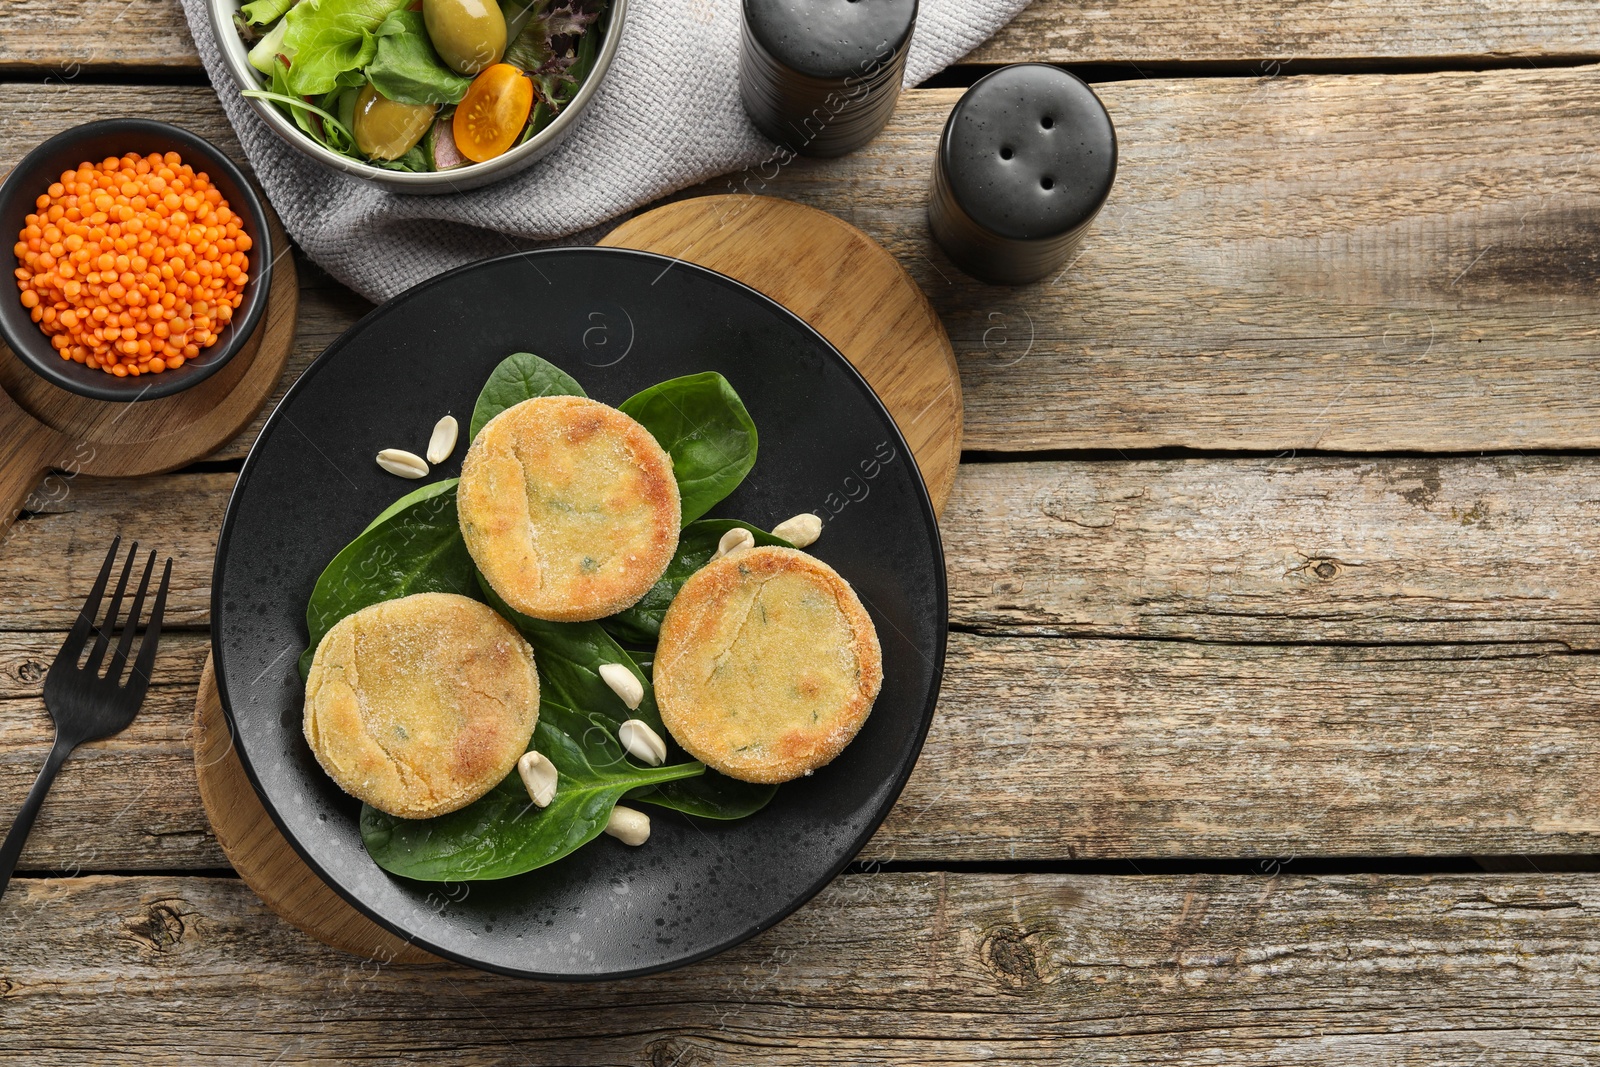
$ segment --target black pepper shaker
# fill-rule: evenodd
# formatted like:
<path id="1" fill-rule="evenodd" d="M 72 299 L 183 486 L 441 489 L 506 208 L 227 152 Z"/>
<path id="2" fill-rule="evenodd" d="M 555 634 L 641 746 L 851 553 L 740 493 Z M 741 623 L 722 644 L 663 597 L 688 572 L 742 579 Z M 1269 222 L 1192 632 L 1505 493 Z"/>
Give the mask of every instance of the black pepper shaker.
<path id="1" fill-rule="evenodd" d="M 956 265 L 978 279 L 999 284 L 1020 284 L 1035 281 L 1061 268 L 1111 193 L 1117 166 L 1117 140 L 1111 119 L 1095 93 L 1079 78 L 1051 65 L 1030 63 L 1007 66 L 980 79 L 962 96 L 946 122 L 937 155 L 927 217 L 934 237 Z"/>
<path id="2" fill-rule="evenodd" d="M 743 36 L 740 61 L 740 81 L 744 107 L 759 131 L 798 154 L 826 157 L 843 155 L 866 144 L 886 124 L 896 105 L 917 12 L 918 0 L 743 0 Z"/>

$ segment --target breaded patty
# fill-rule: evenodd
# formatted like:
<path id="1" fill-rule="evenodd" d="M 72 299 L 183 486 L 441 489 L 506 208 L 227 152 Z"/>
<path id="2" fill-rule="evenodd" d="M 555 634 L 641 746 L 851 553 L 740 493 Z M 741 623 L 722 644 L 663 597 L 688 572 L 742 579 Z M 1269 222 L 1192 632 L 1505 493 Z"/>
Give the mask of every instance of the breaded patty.
<path id="1" fill-rule="evenodd" d="M 526 400 L 502 412 L 487 424 L 472 443 L 463 463 L 457 498 L 461 528 L 469 552 L 487 581 L 511 608 L 535 618 L 556 621 L 592 620 L 613 614 L 635 604 L 661 576 L 675 552 L 680 530 L 681 503 L 670 457 L 649 432 L 631 417 L 602 403 L 582 397 L 556 396 Z"/>
<path id="2" fill-rule="evenodd" d="M 654 664 L 655 694 L 663 722 L 677 742 L 696 759 L 733 778 L 756 783 L 782 783 L 829 763 L 853 739 L 867 717 L 882 683 L 881 648 L 872 622 L 849 584 L 827 565 L 805 553 L 790 548 L 760 547 L 713 561 L 686 580 L 664 617 Z"/>
<path id="3" fill-rule="evenodd" d="M 403 818 L 425 818 L 452 812 L 478 799 L 506 777 L 530 741 L 538 716 L 539 689 L 532 648 L 508 622 L 486 605 L 453 593 L 422 593 L 369 606 L 337 622 L 318 644 L 306 684 L 304 735 L 322 767 L 345 791 L 385 812 Z"/>

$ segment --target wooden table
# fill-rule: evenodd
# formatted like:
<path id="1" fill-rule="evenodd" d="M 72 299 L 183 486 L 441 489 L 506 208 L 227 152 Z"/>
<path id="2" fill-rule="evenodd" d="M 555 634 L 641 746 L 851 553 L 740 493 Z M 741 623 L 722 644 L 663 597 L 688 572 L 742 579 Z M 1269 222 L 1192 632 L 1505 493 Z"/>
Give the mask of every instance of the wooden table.
<path id="1" fill-rule="evenodd" d="M 60 478 L 0 545 L 0 823 L 8 821 L 49 746 L 41 680 L 114 531 L 161 542 L 179 559 L 155 688 L 132 729 L 75 755 L 49 799 L 0 914 L 0 1060 L 32 1064 L 212 1063 L 649 1064 L 793 1063 L 1578 1064 L 1600 1052 L 1600 771 L 1600 194 L 1600 29 L 1591 0 L 1140 0 L 1098 6 L 1043 0 L 932 87 L 907 93 L 887 132 L 849 159 L 789 166 L 763 190 L 837 212 L 887 244 L 930 295 L 955 342 L 966 392 L 967 452 L 944 523 L 953 615 L 945 693 L 921 762 L 897 808 L 852 870 L 789 921 L 722 957 L 655 978 L 591 987 L 532 985 L 453 966 L 377 966 L 323 947 L 272 915 L 227 868 L 196 795 L 190 740 L 194 693 L 206 650 L 213 538 L 254 427 L 209 460 L 174 475 L 127 482 Z M 971 283 L 929 243 L 921 213 L 936 132 L 961 89 L 986 66 L 1027 59 L 1061 61 L 1097 80 L 1124 146 L 1117 191 L 1071 268 L 1048 283 L 1012 290 Z M 8 0 L 0 20 L 0 160 L 92 116 L 177 116 L 238 154 L 172 0 Z M 307 265 L 292 376 L 368 306 Z"/>

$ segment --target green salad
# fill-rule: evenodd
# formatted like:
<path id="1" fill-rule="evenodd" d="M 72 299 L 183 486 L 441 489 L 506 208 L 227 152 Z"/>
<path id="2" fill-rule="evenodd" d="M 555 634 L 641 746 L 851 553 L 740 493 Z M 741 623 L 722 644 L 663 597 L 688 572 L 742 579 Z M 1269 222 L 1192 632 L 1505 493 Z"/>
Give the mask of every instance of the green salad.
<path id="1" fill-rule="evenodd" d="M 328 564 L 314 587 L 306 612 L 309 645 L 300 662 L 301 676 L 308 675 L 316 648 L 336 622 L 371 605 L 424 592 L 458 593 L 484 602 L 515 626 L 532 647 L 539 681 L 539 712 L 531 747 L 559 772 L 559 787 L 544 808 L 529 803 L 529 792 L 515 770 L 478 801 L 436 818 L 406 819 L 364 805 L 359 826 L 367 851 L 382 868 L 397 875 L 428 881 L 483 880 L 515 876 L 558 860 L 602 834 L 620 800 L 726 821 L 751 815 L 769 803 L 778 787 L 734 780 L 689 759 L 663 726 L 651 683 L 652 656 L 666 610 L 685 581 L 711 559 L 724 535 L 736 527 L 750 532 L 756 544 L 789 547 L 791 542 L 740 521 L 700 517 L 739 486 L 756 461 L 757 429 L 734 389 L 719 373 L 700 373 L 654 385 L 618 406 L 647 429 L 670 455 L 681 496 L 683 525 L 674 557 L 656 585 L 640 601 L 619 614 L 586 623 L 533 620 L 509 608 L 478 573 L 461 534 L 454 478 L 421 486 L 386 508 Z M 474 408 L 469 439 L 502 410 L 541 395 L 585 395 L 579 383 L 547 361 L 526 352 L 504 359 L 487 381 Z M 628 720 L 642 721 L 666 742 L 666 757 L 653 766 L 631 761 L 617 738 Z M 602 676 L 602 665 L 620 664 L 641 684 L 644 695 L 632 709 Z"/>
<path id="2" fill-rule="evenodd" d="M 254 0 L 240 8 L 234 21 L 263 84 L 242 94 L 269 101 L 287 113 L 307 136 L 329 150 L 370 165 L 410 172 L 444 171 L 498 157 L 546 128 L 571 102 L 593 68 L 607 21 L 606 0 Z"/>

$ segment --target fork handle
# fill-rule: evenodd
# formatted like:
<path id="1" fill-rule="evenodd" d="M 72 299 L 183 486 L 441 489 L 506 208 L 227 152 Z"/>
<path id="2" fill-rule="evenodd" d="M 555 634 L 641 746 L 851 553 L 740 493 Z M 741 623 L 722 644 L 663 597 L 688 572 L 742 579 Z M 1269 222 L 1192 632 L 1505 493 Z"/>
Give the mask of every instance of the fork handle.
<path id="1" fill-rule="evenodd" d="M 46 761 L 15 819 L 0 849 L 0 896 L 4 895 L 32 826 L 53 781 L 74 746 L 58 733 Z"/>

